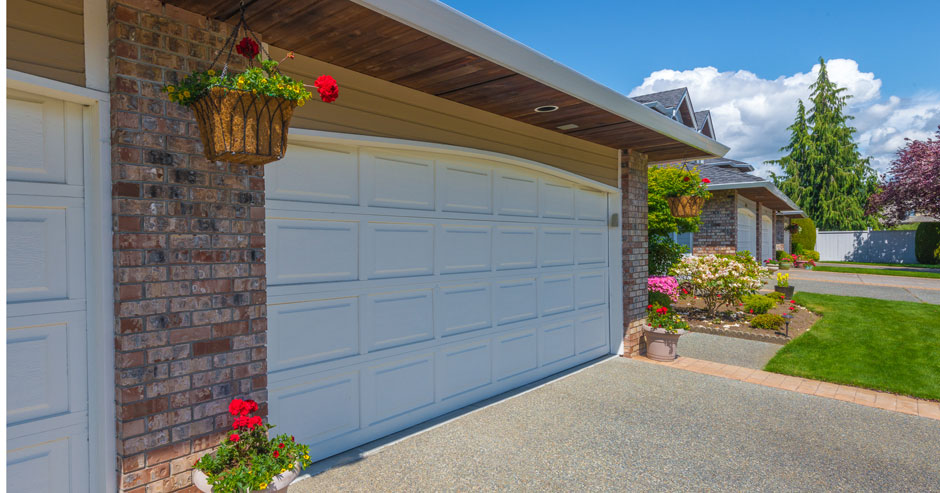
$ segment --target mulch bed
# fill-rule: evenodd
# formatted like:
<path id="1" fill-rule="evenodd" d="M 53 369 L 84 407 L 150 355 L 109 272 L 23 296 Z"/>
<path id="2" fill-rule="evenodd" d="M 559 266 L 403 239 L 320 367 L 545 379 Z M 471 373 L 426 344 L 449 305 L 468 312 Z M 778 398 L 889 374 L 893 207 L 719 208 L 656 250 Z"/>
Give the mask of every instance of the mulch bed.
<path id="1" fill-rule="evenodd" d="M 785 328 L 775 331 L 750 327 L 749 320 L 755 316 L 743 311 L 743 306 L 737 306 L 732 310 L 725 306 L 721 307 L 717 315 L 710 318 L 706 314 L 702 300 L 687 298 L 673 304 L 673 309 L 682 316 L 685 321 L 689 323 L 691 331 L 783 344 L 807 331 L 820 318 L 800 305 L 798 309 L 792 311 L 788 310 L 789 300 L 771 309 L 768 313 L 780 315 L 793 314 L 789 327 L 789 339 L 785 334 Z"/>

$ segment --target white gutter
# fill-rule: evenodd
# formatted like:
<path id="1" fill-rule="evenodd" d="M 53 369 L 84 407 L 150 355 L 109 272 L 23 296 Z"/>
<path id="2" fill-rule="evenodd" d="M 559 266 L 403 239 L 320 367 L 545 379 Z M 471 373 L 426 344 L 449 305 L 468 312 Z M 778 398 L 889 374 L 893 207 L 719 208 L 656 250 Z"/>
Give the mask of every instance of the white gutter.
<path id="1" fill-rule="evenodd" d="M 729 151 L 728 147 L 625 96 L 573 70 L 436 0 L 351 0 L 356 3 L 504 67 L 560 91 L 711 155 L 722 156 Z"/>
<path id="2" fill-rule="evenodd" d="M 768 181 L 758 181 L 754 182 L 729 183 L 725 184 L 710 184 L 706 187 L 708 191 L 717 190 L 725 190 L 751 188 L 765 188 L 788 205 L 790 206 L 792 211 L 798 212 L 802 215 L 802 212 L 796 204 L 784 194 L 772 183 Z"/>

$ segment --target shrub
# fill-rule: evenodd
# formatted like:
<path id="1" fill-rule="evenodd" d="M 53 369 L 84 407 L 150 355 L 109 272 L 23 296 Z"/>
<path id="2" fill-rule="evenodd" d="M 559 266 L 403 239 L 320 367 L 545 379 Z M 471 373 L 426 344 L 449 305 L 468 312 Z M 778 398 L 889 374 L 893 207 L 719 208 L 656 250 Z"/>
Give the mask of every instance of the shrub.
<path id="1" fill-rule="evenodd" d="M 762 295 L 755 294 L 745 297 L 743 301 L 745 310 L 749 313 L 760 314 L 764 314 L 777 304 L 774 300 Z"/>
<path id="2" fill-rule="evenodd" d="M 803 250 L 802 254 L 801 255 L 807 259 L 815 261 L 819 261 L 820 259 L 820 255 L 818 251 L 812 250 Z"/>
<path id="3" fill-rule="evenodd" d="M 684 245 L 680 245 L 672 241 L 668 236 L 657 234 L 650 234 L 648 239 L 649 245 L 648 258 L 649 274 L 655 276 L 667 275 L 671 268 L 678 263 L 687 249 Z"/>
<path id="4" fill-rule="evenodd" d="M 765 296 L 772 300 L 777 304 L 782 303 L 785 297 L 784 293 L 773 291 L 774 292 L 767 293 Z"/>
<path id="5" fill-rule="evenodd" d="M 779 261 L 784 257 L 789 255 L 788 253 L 782 250 L 776 250 L 775 254 L 775 258 L 778 262 Z"/>
<path id="6" fill-rule="evenodd" d="M 801 243 L 797 242 L 792 242 L 791 245 L 791 253 L 795 255 L 798 255 L 803 253 L 804 249 Z"/>
<path id="7" fill-rule="evenodd" d="M 678 283 L 675 277 L 667 276 L 652 276 L 648 278 L 648 292 L 658 292 L 667 295 L 671 301 L 678 301 L 678 290 L 679 288 Z"/>
<path id="8" fill-rule="evenodd" d="M 752 259 L 746 259 L 729 256 L 705 255 L 706 256 L 685 256 L 673 270 L 672 274 L 687 280 L 696 295 L 702 298 L 709 316 L 714 316 L 718 308 L 724 305 L 732 306 L 748 295 L 756 293 L 762 285 L 769 271 Z"/>
<path id="9" fill-rule="evenodd" d="M 918 262 L 925 264 L 940 264 L 940 222 L 932 223 L 920 223 L 917 228 L 915 235 L 915 253 Z"/>
<path id="10" fill-rule="evenodd" d="M 781 316 L 773 314 L 768 314 L 764 314 L 758 315 L 752 318 L 750 322 L 751 327 L 770 330 L 777 330 L 784 324 L 784 320 Z"/>
<path id="11" fill-rule="evenodd" d="M 815 249 L 816 243 L 816 230 L 814 222 L 808 218 L 800 218 L 798 219 L 792 219 L 791 223 L 796 224 L 800 226 L 800 231 L 797 233 L 791 234 L 791 244 L 793 247 L 793 253 L 799 253 L 795 250 L 797 242 L 804 250 L 811 250 Z"/>
<path id="12" fill-rule="evenodd" d="M 669 296 L 663 293 L 654 291 L 648 291 L 648 304 L 653 305 L 658 305 L 667 307 L 671 308 L 672 300 Z"/>

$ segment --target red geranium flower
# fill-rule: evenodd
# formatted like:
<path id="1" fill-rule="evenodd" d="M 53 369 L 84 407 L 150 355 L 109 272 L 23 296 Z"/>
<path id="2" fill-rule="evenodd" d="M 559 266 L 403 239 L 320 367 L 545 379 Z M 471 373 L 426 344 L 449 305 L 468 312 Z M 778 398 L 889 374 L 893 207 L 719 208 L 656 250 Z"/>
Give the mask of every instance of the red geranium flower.
<path id="1" fill-rule="evenodd" d="M 690 177 L 689 176 L 685 176 L 683 179 L 684 182 L 686 182 L 690 181 Z"/>
<path id="2" fill-rule="evenodd" d="M 280 449 L 282 449 L 286 446 L 285 445 L 284 443 L 280 443 L 279 446 Z"/>
<path id="3" fill-rule="evenodd" d="M 243 56 L 248 59 L 253 59 L 259 52 L 259 44 L 249 37 L 244 37 L 241 41 L 236 47 L 237 53 Z"/>
<path id="4" fill-rule="evenodd" d="M 245 401 L 238 399 L 233 399 L 229 405 L 229 410 L 230 414 L 236 416 L 240 415 L 245 407 Z"/>
<path id="5" fill-rule="evenodd" d="M 240 439 L 240 435 L 236 433 L 234 433 L 229 436 L 229 440 L 232 442 L 238 442 Z"/>
<path id="6" fill-rule="evenodd" d="M 258 405 L 255 401 L 251 400 L 246 400 L 245 403 L 245 410 L 247 413 L 251 413 L 257 411 L 258 409 Z"/>
<path id="7" fill-rule="evenodd" d="M 647 309 L 652 309 L 653 307 L 652 303 L 651 305 L 650 303 L 647 307 Z"/>
<path id="8" fill-rule="evenodd" d="M 790 306 L 789 309 L 790 310 L 794 310 L 795 308 L 794 306 Z"/>
<path id="9" fill-rule="evenodd" d="M 293 435 L 289 438 L 291 438 L 291 442 L 294 442 L 295 440 L 294 436 Z"/>
<path id="10" fill-rule="evenodd" d="M 795 304 L 795 300 L 790 300 L 790 304 Z"/>
<path id="11" fill-rule="evenodd" d="M 702 181 L 702 182 L 707 184 L 712 182 L 707 178 L 703 178 Z"/>
<path id="12" fill-rule="evenodd" d="M 319 93 L 322 101 L 329 103 L 335 101 L 338 97 L 338 83 L 330 76 L 326 75 L 322 75 L 313 83 Z"/>
<path id="13" fill-rule="evenodd" d="M 273 457 L 276 458 L 280 457 L 278 456 L 280 455 L 278 450 L 275 450 L 273 453 Z"/>

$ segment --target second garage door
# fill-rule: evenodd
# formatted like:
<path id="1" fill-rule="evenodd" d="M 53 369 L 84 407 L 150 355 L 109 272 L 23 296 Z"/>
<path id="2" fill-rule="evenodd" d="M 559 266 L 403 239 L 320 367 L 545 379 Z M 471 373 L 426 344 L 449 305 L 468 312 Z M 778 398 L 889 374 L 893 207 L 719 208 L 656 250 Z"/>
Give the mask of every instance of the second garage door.
<path id="1" fill-rule="evenodd" d="M 266 167 L 269 397 L 271 421 L 311 446 L 313 458 L 322 458 L 611 352 L 608 301 L 608 191 L 533 170 L 470 157 L 355 145 L 293 144 L 285 160 Z"/>
<path id="2" fill-rule="evenodd" d="M 757 230 L 756 209 L 756 203 L 747 199 L 739 196 L 737 198 L 737 233 L 736 252 L 748 251 L 752 256 L 757 257 L 757 243 L 756 234 Z"/>

